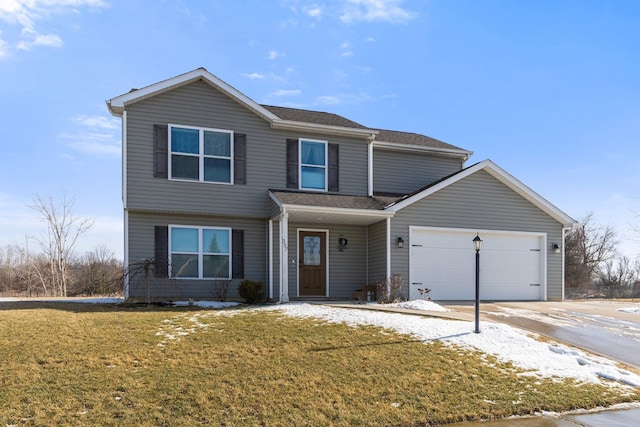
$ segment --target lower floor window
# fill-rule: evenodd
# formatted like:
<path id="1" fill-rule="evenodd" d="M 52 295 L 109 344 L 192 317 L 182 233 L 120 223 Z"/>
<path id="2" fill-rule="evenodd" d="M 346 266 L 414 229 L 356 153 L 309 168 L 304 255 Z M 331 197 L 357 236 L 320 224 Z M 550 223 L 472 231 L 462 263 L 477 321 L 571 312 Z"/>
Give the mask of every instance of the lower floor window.
<path id="1" fill-rule="evenodd" d="M 170 265 L 171 277 L 190 278 L 231 278 L 230 250 L 231 244 L 231 228 L 209 227 L 170 226 L 169 240 L 170 254 Z"/>

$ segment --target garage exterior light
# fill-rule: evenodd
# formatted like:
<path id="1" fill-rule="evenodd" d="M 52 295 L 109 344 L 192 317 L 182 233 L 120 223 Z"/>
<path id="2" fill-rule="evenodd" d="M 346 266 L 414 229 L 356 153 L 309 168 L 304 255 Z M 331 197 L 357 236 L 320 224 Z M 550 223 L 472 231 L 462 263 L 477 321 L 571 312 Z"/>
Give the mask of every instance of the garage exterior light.
<path id="1" fill-rule="evenodd" d="M 479 233 L 473 240 L 473 245 L 476 252 L 479 252 L 481 248 L 483 240 L 479 237 Z"/>

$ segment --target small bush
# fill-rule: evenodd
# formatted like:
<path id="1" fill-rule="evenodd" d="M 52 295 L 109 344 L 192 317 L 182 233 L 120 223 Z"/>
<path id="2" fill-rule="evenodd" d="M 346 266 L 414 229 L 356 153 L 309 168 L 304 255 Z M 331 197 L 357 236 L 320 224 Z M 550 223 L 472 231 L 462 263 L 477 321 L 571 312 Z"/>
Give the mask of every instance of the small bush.
<path id="1" fill-rule="evenodd" d="M 228 279 L 213 279 L 213 288 L 215 295 L 216 301 L 227 302 L 227 297 L 228 291 L 232 280 Z"/>
<path id="2" fill-rule="evenodd" d="M 376 283 L 376 287 L 377 291 L 376 293 L 379 303 L 389 303 L 398 302 L 402 300 L 402 287 L 403 279 L 400 273 L 394 273 L 390 278 L 381 280 Z"/>
<path id="3" fill-rule="evenodd" d="M 244 299 L 247 304 L 255 304 L 263 300 L 264 296 L 263 289 L 263 283 L 259 281 L 253 281 L 246 279 L 240 282 L 238 290 L 240 297 Z"/>

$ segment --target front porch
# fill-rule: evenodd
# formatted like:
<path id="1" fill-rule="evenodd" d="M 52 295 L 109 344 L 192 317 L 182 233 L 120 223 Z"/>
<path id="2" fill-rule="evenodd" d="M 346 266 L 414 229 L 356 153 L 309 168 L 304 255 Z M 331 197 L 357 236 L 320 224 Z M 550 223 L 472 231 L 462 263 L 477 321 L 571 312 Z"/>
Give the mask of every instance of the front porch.
<path id="1" fill-rule="evenodd" d="M 354 292 L 363 290 L 365 286 L 374 284 L 390 276 L 390 219 L 392 214 L 383 210 L 391 198 L 376 198 L 281 191 L 270 193 L 272 201 L 272 217 L 269 221 L 269 296 L 272 301 L 287 302 L 291 300 L 345 300 L 354 301 Z"/>

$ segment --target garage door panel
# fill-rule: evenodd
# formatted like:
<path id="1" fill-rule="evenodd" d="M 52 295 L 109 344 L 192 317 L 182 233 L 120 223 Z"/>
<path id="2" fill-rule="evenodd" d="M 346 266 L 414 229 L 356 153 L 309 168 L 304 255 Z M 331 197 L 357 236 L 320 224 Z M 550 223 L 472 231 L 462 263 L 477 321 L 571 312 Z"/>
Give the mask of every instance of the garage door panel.
<path id="1" fill-rule="evenodd" d="M 476 233 L 469 231 L 434 230 L 413 230 L 411 237 L 410 268 L 411 283 L 410 298 L 419 298 L 418 288 L 430 288 L 432 300 L 471 300 L 475 298 L 475 252 L 472 247 L 472 240 Z M 483 243 L 480 260 L 480 295 L 482 300 L 542 300 L 542 267 L 541 236 L 519 233 L 482 232 Z"/>

